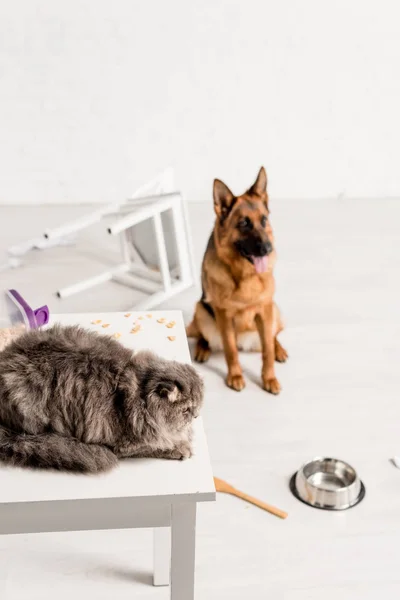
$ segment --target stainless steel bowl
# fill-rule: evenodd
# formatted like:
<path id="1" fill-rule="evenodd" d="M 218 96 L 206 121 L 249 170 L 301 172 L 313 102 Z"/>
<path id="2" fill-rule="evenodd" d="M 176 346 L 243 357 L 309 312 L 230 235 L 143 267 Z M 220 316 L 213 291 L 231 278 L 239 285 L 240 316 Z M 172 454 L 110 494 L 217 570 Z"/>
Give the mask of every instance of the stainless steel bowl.
<path id="1" fill-rule="evenodd" d="M 318 457 L 307 463 L 292 477 L 290 485 L 292 493 L 300 500 L 309 505 L 318 508 L 329 510 L 344 510 L 352 507 L 359 503 L 365 496 L 365 488 L 354 469 L 350 465 L 343 461 L 331 458 L 322 458 Z"/>

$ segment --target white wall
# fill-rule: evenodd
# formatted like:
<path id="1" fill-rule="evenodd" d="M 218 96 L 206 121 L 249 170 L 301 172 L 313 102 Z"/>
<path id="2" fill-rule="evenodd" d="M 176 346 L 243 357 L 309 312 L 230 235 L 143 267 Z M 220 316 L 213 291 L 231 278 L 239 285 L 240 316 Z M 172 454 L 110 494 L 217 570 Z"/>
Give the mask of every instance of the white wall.
<path id="1" fill-rule="evenodd" d="M 134 188 L 166 166 L 173 165 L 189 200 L 211 202 L 211 182 L 215 176 L 225 179 L 238 194 L 249 183 L 262 163 L 268 168 L 271 193 L 277 197 L 322 197 L 344 193 L 350 196 L 400 195 L 399 141 L 400 137 L 399 18 L 396 0 L 241 0 L 14 0 L 0 4 L 0 203 L 109 201 L 126 197 Z"/>

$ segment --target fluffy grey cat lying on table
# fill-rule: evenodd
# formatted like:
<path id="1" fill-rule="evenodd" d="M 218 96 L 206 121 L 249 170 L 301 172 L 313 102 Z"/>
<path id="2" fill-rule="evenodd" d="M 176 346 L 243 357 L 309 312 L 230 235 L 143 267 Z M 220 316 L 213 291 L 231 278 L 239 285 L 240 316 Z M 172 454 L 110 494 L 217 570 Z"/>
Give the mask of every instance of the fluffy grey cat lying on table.
<path id="1" fill-rule="evenodd" d="M 191 457 L 191 420 L 198 416 L 203 399 L 203 384 L 193 367 L 163 359 L 149 352 L 140 352 L 136 354 L 116 341 L 78 327 L 55 326 L 50 329 L 31 331 L 16 339 L 0 353 L 0 460 L 14 465 L 93 473 L 112 469 L 121 457 L 153 457 L 171 459 L 182 459 Z"/>

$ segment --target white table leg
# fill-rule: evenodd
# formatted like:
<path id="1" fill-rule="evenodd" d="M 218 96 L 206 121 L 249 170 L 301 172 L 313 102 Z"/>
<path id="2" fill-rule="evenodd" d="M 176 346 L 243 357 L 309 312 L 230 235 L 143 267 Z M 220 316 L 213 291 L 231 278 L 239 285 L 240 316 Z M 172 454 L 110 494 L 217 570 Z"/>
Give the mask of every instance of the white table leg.
<path id="1" fill-rule="evenodd" d="M 154 586 L 168 586 L 170 583 L 171 548 L 171 527 L 163 527 L 161 528 L 154 528 L 153 533 L 153 559 L 154 567 L 153 582 Z"/>
<path id="2" fill-rule="evenodd" d="M 194 600 L 195 549 L 196 523 L 196 503 L 189 503 L 185 504 L 172 505 L 172 529 L 171 552 L 171 600 Z"/>

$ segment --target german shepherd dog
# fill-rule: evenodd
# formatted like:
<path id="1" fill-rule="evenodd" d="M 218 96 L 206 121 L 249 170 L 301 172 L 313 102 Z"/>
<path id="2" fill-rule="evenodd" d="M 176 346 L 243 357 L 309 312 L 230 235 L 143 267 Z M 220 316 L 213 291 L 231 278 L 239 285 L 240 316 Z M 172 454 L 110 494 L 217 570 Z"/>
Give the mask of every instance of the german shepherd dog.
<path id="1" fill-rule="evenodd" d="M 213 192 L 216 217 L 215 225 L 207 246 L 202 265 L 202 297 L 196 306 L 193 320 L 187 328 L 187 336 L 197 338 L 195 360 L 202 363 L 209 359 L 211 350 L 224 350 L 228 371 L 226 382 L 229 387 L 240 392 L 245 385 L 237 350 L 262 351 L 262 381 L 264 390 L 277 395 L 281 388 L 275 374 L 274 361 L 285 362 L 288 356 L 276 337 L 283 328 L 279 310 L 273 299 L 275 288 L 273 270 L 276 258 L 273 233 L 269 218 L 266 170 L 262 167 L 255 182 L 246 193 L 236 197 L 222 181 L 215 179 Z"/>

